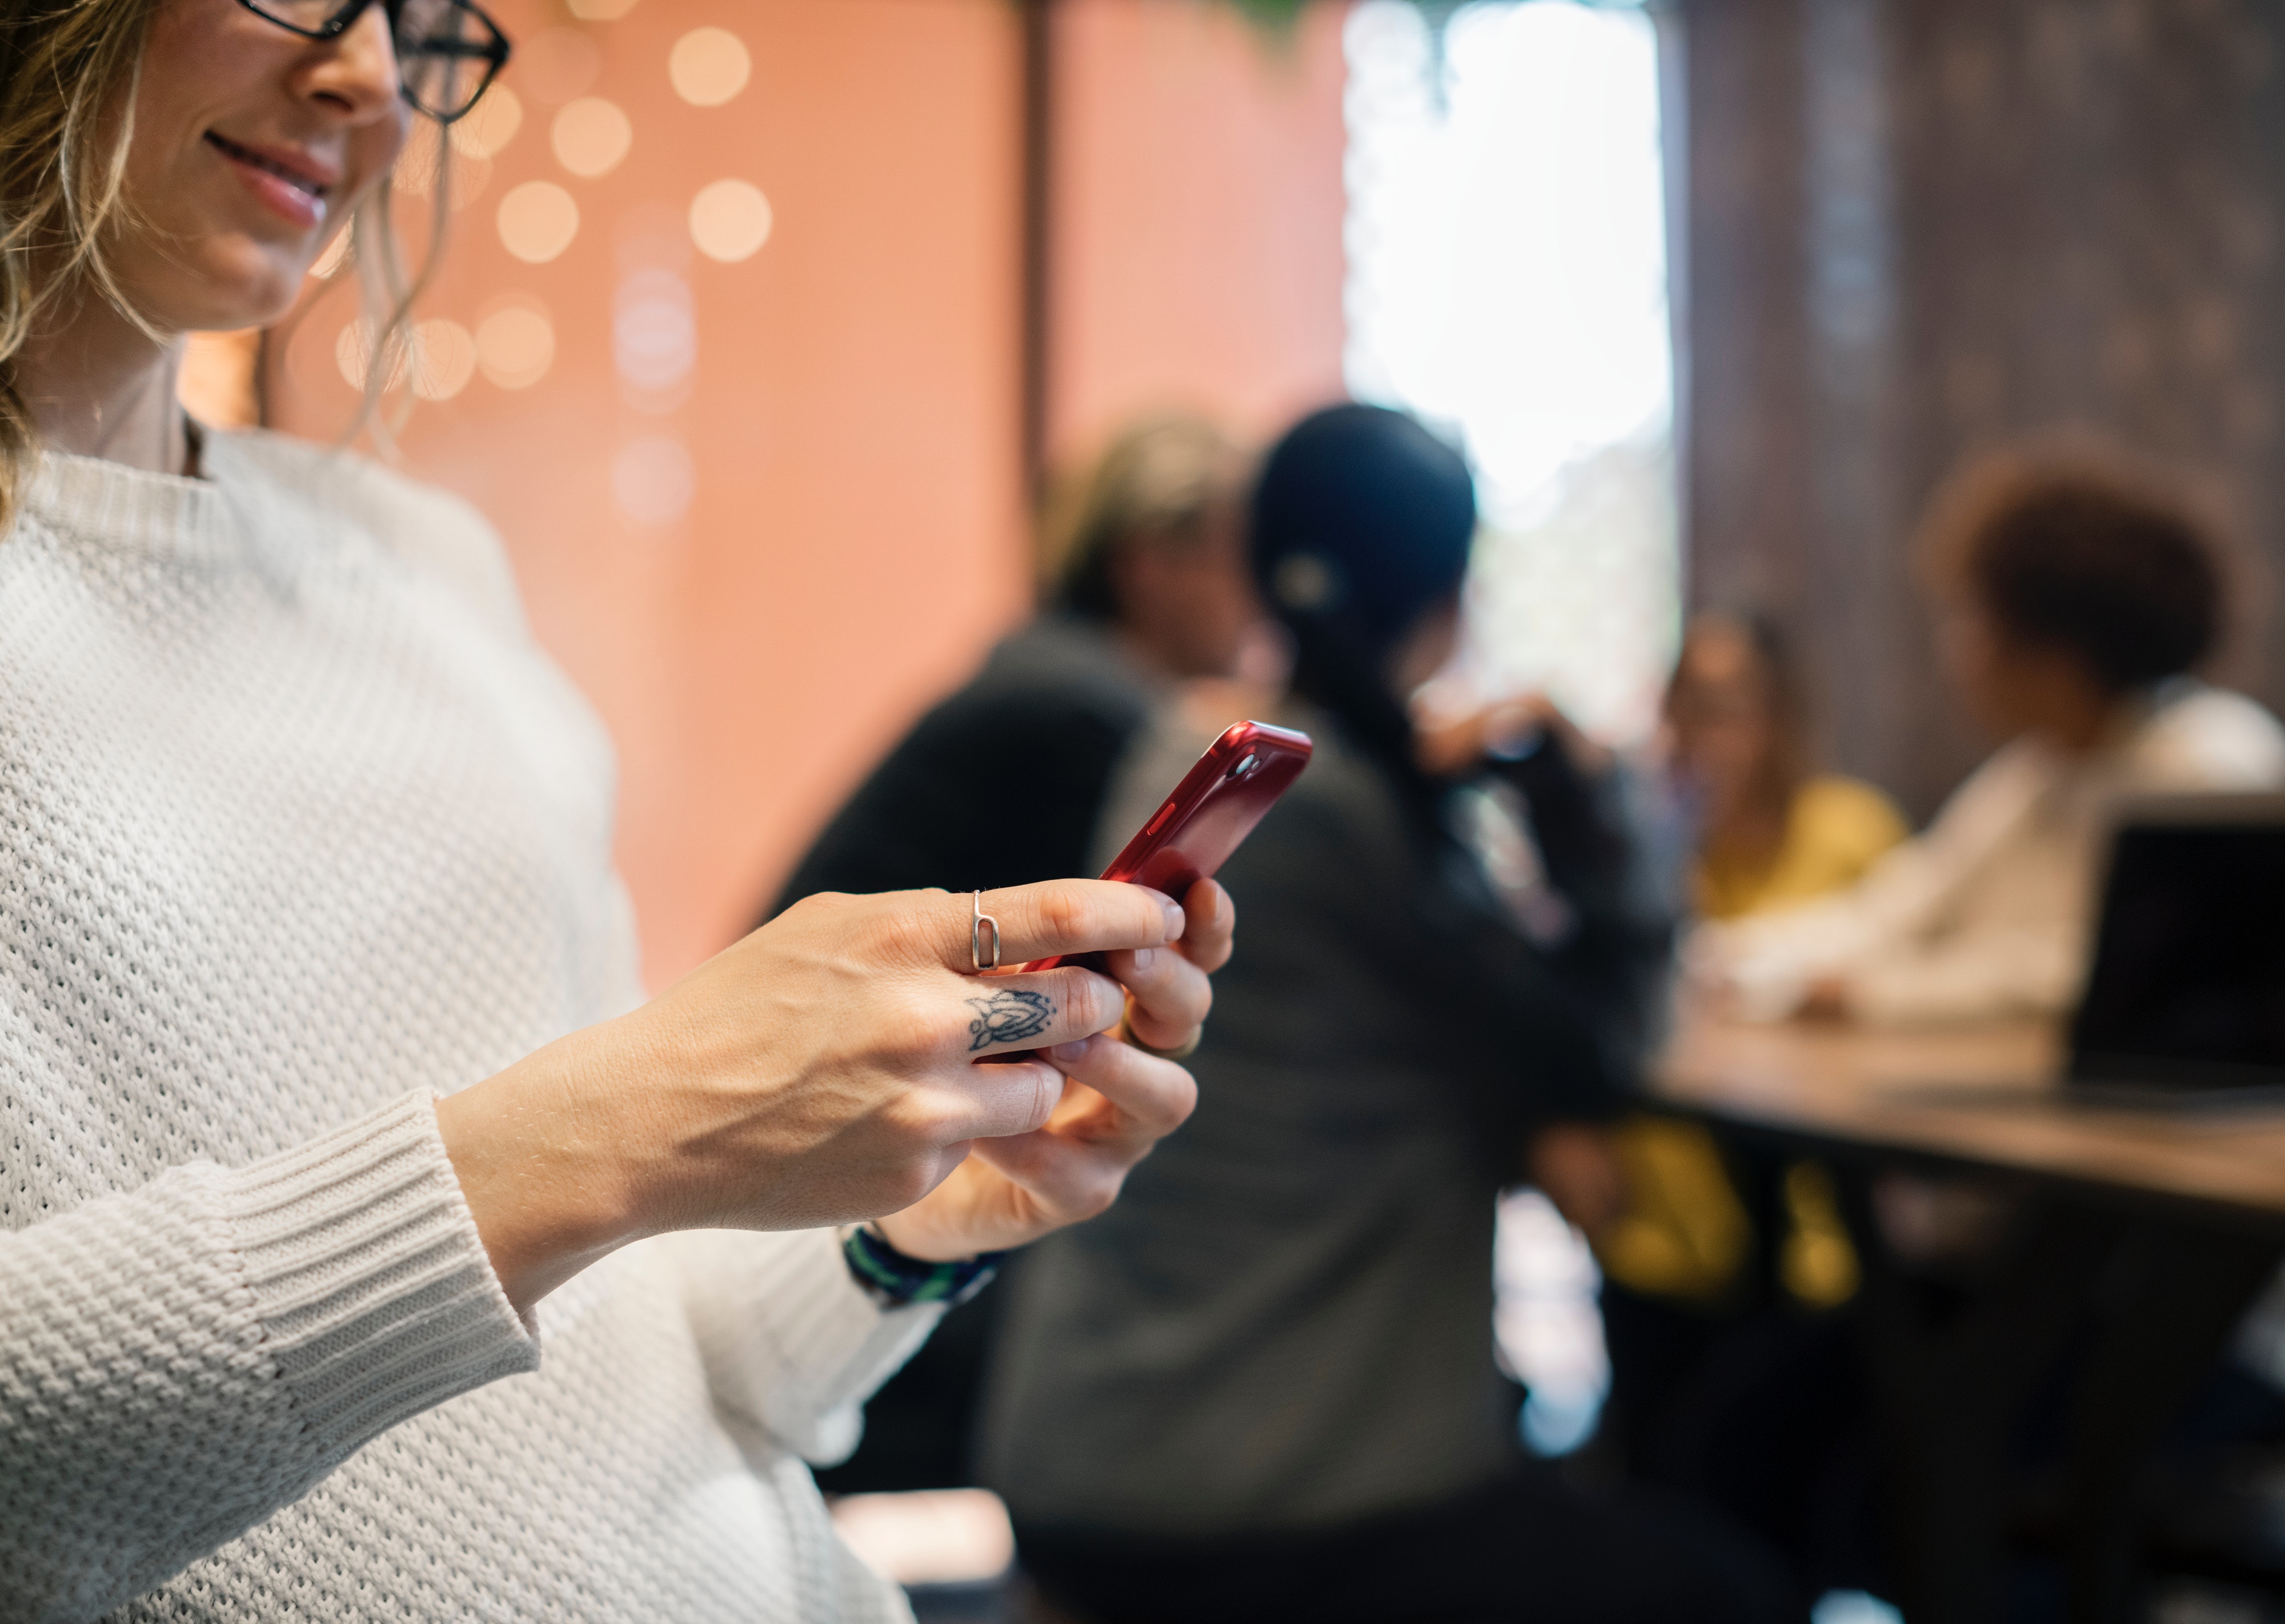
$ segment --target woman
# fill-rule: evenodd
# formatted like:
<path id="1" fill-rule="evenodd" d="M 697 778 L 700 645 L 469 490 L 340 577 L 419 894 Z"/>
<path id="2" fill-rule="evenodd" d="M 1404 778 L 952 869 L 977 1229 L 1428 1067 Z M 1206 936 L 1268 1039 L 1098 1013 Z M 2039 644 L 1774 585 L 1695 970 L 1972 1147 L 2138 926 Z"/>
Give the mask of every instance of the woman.
<path id="1" fill-rule="evenodd" d="M 845 1451 L 857 1400 L 988 1267 L 991 1253 L 1102 1209 L 1127 1168 L 1182 1117 L 1192 1085 L 1178 1066 L 1102 1035 L 1121 1019 L 1121 989 L 1103 977 L 978 978 L 978 965 L 1108 947 L 1139 1044 L 1176 1047 L 1196 1032 L 1230 929 L 1217 891 L 1184 899 L 1075 881 L 982 894 L 816 898 L 643 1003 L 624 895 L 609 863 L 611 762 L 600 726 L 524 631 L 497 542 L 472 512 L 351 457 L 198 427 L 172 404 L 182 333 L 280 317 L 327 242 L 354 217 L 368 250 L 413 109 L 463 113 L 506 47 L 474 9 L 447 0 L 10 0 L 0 64 L 0 1614 L 11 1620 L 577 1616 L 835 1620 L 899 1616 L 896 1595 L 834 1539 L 802 1460 Z M 1045 1047 L 1052 1063 L 975 1063 Z"/>
<path id="2" fill-rule="evenodd" d="M 2089 950 L 2102 839 L 2116 806 L 2136 794 L 2267 789 L 2285 782 L 2285 732 L 2260 705 L 2192 676 L 2221 639 L 2226 592 L 2214 530 L 2161 477 L 2110 455 L 2043 450 L 1991 459 L 1966 471 L 1933 506 L 1920 545 L 1939 613 L 1940 651 L 1947 676 L 1981 723 L 2005 743 L 1954 795 L 1926 833 L 1888 855 L 1857 885 L 1828 900 L 1708 928 L 1692 950 L 1700 973 L 1731 992 L 1743 1012 L 1770 1016 L 1802 1014 L 1904 1026 L 2062 1013 L 2077 995 Z"/>
<path id="3" fill-rule="evenodd" d="M 1699 828 L 1692 886 L 1700 918 L 1728 919 L 1810 899 L 1853 883 L 1909 830 L 1888 796 L 1860 780 L 1808 771 L 1804 700 L 1783 639 L 1764 619 L 1708 613 L 1694 617 L 1687 630 L 1664 704 L 1672 772 Z"/>
<path id="4" fill-rule="evenodd" d="M 1305 1619 L 1332 1624 L 1445 1619 L 1707 1620 L 1785 1616 L 1783 1584 L 1714 1530 L 1664 1508 L 1580 1499 L 1519 1460 L 1513 1390 L 1493 1362 L 1492 1241 L 1498 1190 L 1527 1171 L 1575 1212 L 1603 1198 L 1575 1178 L 1576 1120 L 1610 1113 L 1639 1054 L 1664 962 L 1664 921 L 1644 907 L 1609 791 L 1549 735 L 1518 741 L 1505 759 L 1454 759 L 1455 726 L 1417 736 L 1405 702 L 1451 655 L 1476 506 L 1465 464 L 1409 417 L 1348 405 L 1305 419 L 1270 453 L 1252 498 L 1254 573 L 1293 638 L 1297 715 L 1319 744 L 1311 767 L 1223 870 L 1252 922 L 1242 979 L 1223 978 L 1216 1025 L 1194 1063 L 1211 1085 L 1197 1117 L 1133 1180 L 1119 1211 L 1032 1250 L 1008 1299 L 985 1419 L 986 1479 L 1010 1503 L 1023 1564 L 1052 1601 L 1097 1624 Z M 1526 800 L 1543 884 L 1497 888 L 1453 832 L 1496 785 L 1499 801 Z M 1167 780 L 1163 757 L 1146 749 L 1124 774 L 1152 797 Z M 1132 827 L 1116 792 L 1111 827 Z"/>

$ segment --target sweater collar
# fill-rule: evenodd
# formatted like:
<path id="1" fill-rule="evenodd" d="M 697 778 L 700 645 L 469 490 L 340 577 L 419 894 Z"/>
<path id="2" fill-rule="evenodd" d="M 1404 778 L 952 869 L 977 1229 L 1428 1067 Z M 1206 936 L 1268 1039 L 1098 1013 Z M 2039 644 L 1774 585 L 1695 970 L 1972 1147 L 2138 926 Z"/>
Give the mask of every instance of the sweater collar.
<path id="1" fill-rule="evenodd" d="M 75 537 L 113 547 L 199 562 L 224 563 L 243 558 L 247 544 L 246 530 L 234 510 L 231 488 L 239 469 L 230 436 L 208 429 L 201 456 L 208 477 L 196 478 L 141 470 L 105 459 L 43 449 L 25 505 L 25 512 Z"/>

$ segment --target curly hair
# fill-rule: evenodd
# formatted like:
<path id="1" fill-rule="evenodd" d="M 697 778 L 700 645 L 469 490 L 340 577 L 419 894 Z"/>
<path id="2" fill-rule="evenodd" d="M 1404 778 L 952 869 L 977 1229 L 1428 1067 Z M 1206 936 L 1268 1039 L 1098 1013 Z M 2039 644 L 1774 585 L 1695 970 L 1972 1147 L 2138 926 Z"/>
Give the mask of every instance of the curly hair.
<path id="1" fill-rule="evenodd" d="M 1952 478 L 1933 505 L 1920 537 L 1923 559 L 1939 588 L 1971 598 L 2006 635 L 2027 645 L 2068 649 L 2108 691 L 2121 694 L 2186 672 L 2212 655 L 2225 630 L 2225 530 L 2176 480 L 2115 450 L 2076 443 L 2011 451 L 1983 459 Z"/>

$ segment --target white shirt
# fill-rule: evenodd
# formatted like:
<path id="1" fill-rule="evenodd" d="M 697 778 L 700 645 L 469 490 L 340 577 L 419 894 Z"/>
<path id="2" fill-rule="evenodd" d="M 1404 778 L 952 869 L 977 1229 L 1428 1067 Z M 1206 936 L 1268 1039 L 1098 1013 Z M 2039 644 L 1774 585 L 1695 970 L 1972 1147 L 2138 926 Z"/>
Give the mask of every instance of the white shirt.
<path id="1" fill-rule="evenodd" d="M 517 1318 L 491 1271 L 436 1131 L 432 1100 L 640 1000 L 630 914 L 610 859 L 614 761 L 594 716 L 530 638 L 499 545 L 470 509 L 355 459 L 272 436 L 210 435 L 199 482 L 51 454 L 0 550 L 0 1620 L 873 1620 L 907 1617 L 900 1597 L 837 1542 L 802 1457 L 833 1458 L 854 1445 L 858 1400 L 925 1336 L 936 1310 L 879 1311 L 850 1279 L 830 1234 L 698 1234 L 621 1251 Z"/>
<path id="2" fill-rule="evenodd" d="M 1792 1013 L 1811 982 L 1830 975 L 1844 979 L 1858 1017 L 1882 1025 L 1927 1024 L 2062 1012 L 2075 1000 L 2087 969 L 2104 842 L 2116 809 L 2126 797 L 2154 793 L 2261 790 L 2285 785 L 2285 732 L 2266 710 L 2246 697 L 2186 680 L 2168 685 L 2112 743 L 2074 756 L 2028 736 L 2002 748 L 1959 789 L 1924 834 L 1896 849 L 1849 890 L 1816 903 L 1699 929 L 1686 950 L 1693 973 L 1732 985 L 1746 1013 L 1773 1019 Z"/>

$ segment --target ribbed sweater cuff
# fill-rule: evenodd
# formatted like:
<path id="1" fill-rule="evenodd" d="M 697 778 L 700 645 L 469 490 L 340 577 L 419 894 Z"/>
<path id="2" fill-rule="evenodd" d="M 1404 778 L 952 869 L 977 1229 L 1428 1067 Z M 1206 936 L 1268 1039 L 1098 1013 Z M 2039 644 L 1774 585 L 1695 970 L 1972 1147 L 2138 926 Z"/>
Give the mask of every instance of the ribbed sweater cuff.
<path id="1" fill-rule="evenodd" d="M 941 1304 L 917 1304 L 885 1309 L 855 1283 L 844 1253 L 841 1231 L 823 1230 L 806 1233 L 767 1259 L 757 1274 L 758 1291 L 777 1309 L 773 1321 L 789 1366 L 813 1376 L 812 1402 L 823 1411 L 861 1400 L 907 1358 L 945 1312 Z"/>
<path id="2" fill-rule="evenodd" d="M 306 1145 L 238 1170 L 216 1170 L 210 1189 L 263 1331 L 263 1350 L 290 1385 L 305 1422 L 349 1448 L 419 1412 L 497 1377 L 538 1368 L 538 1343 L 514 1311 L 492 1269 L 437 1128 L 433 1095 L 424 1089 Z"/>

